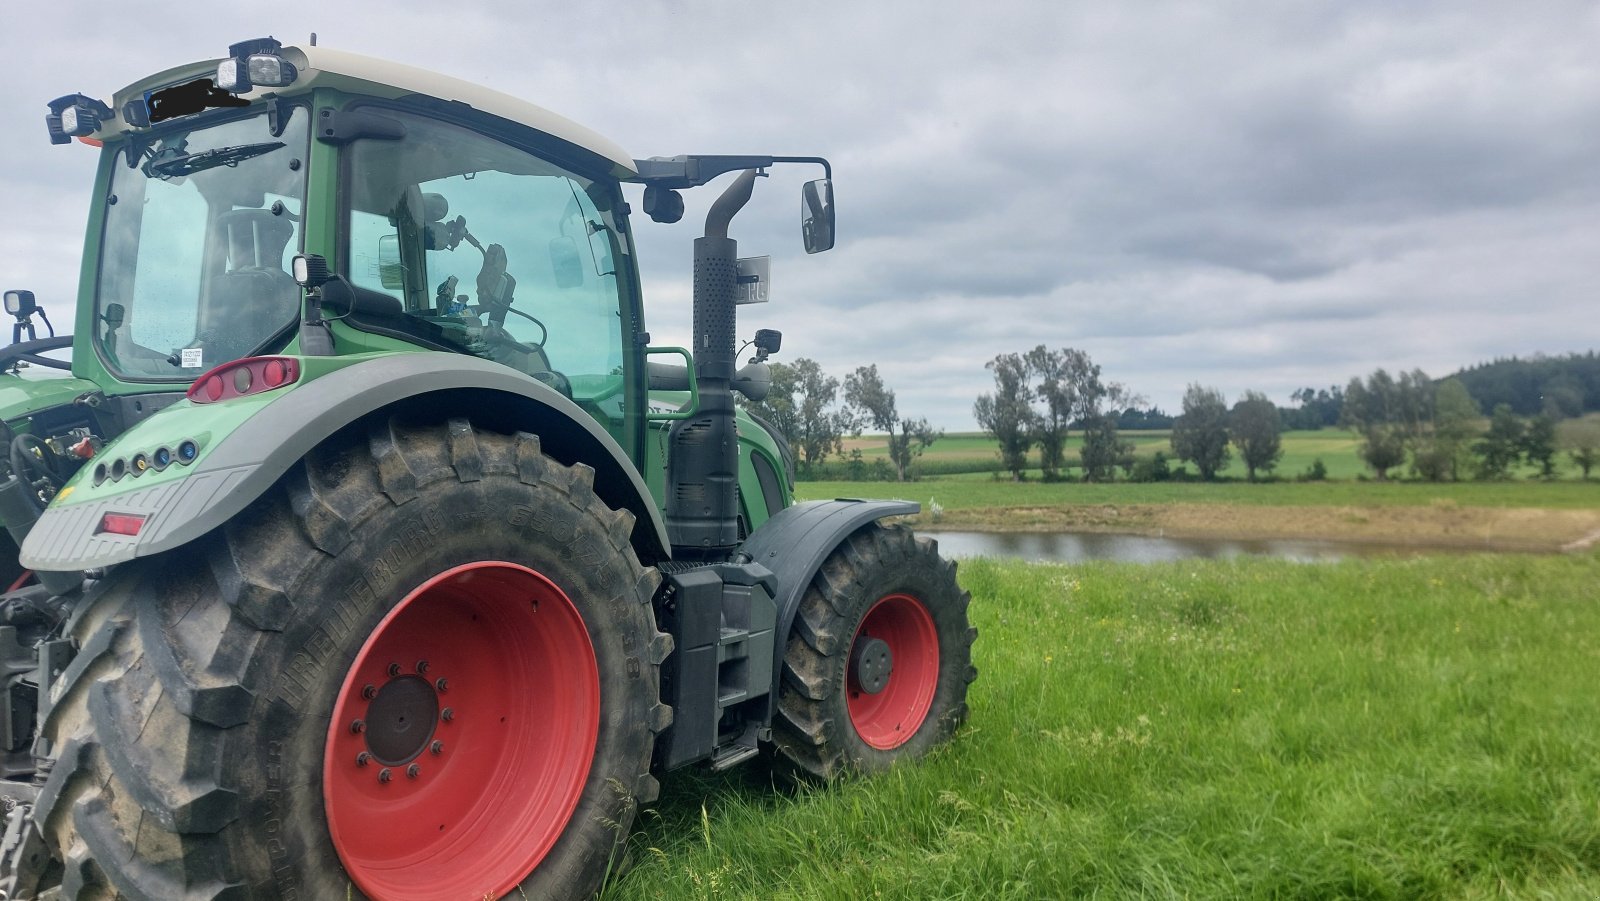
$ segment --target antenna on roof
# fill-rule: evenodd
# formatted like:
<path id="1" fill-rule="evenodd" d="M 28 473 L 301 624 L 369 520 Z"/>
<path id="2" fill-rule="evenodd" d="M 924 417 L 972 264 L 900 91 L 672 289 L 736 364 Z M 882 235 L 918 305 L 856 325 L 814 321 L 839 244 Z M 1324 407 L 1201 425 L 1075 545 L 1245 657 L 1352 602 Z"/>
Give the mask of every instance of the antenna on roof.
<path id="1" fill-rule="evenodd" d="M 317 44 L 317 36 L 315 32 L 310 34 L 310 46 L 315 47 Z"/>

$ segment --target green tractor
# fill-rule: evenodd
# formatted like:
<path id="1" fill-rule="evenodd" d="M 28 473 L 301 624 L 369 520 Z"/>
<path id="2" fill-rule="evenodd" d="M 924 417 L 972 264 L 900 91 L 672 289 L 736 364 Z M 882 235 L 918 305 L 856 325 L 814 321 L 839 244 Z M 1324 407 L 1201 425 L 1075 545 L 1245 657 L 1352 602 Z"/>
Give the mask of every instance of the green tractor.
<path id="1" fill-rule="evenodd" d="M 850 500 L 794 504 L 788 447 L 734 399 L 763 397 L 780 335 L 763 329 L 740 366 L 735 309 L 766 297 L 763 260 L 739 260 L 728 227 L 766 168 L 793 163 L 823 170 L 801 193 L 805 249 L 831 248 L 835 221 L 829 163 L 817 157 L 685 156 L 636 160 L 597 134 L 532 104 L 419 69 L 265 38 L 232 46 L 225 58 L 167 69 L 101 100 L 74 94 L 50 103 L 50 140 L 100 146 L 73 337 L 33 337 L 34 295 L 7 291 L 15 342 L 0 353 L 0 590 L 0 795 L 7 815 L 0 855 L 0 898 L 413 899 L 588 896 L 616 868 L 638 805 L 655 800 L 661 773 L 694 764 L 720 770 L 757 758 L 822 778 L 878 771 L 947 739 L 964 717 L 972 668 L 968 598 L 932 542 L 884 519 L 916 512 L 915 503 Z M 643 212 L 658 223 L 682 218 L 682 192 L 735 172 L 694 245 L 693 350 L 649 344 L 624 183 L 643 185 Z"/>

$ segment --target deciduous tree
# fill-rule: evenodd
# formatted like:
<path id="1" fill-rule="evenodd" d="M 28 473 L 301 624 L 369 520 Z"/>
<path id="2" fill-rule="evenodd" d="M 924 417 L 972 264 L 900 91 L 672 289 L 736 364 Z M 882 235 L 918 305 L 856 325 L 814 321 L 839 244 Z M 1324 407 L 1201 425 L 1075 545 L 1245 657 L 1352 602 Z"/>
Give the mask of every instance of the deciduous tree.
<path id="1" fill-rule="evenodd" d="M 1420 370 L 1402 373 L 1398 381 L 1381 368 L 1372 373 L 1364 382 L 1358 377 L 1353 379 L 1345 391 L 1341 423 L 1357 432 L 1361 442 L 1358 453 L 1375 472 L 1379 480 L 1386 479 L 1388 471 L 1404 462 L 1407 449 L 1429 428 L 1432 420 L 1434 393 L 1431 380 Z"/>
<path id="2" fill-rule="evenodd" d="M 1233 407 L 1228 420 L 1228 429 L 1231 439 L 1247 468 L 1247 478 L 1255 482 L 1257 471 L 1271 472 L 1282 455 L 1281 422 L 1277 406 L 1260 392 L 1248 391 Z"/>
<path id="3" fill-rule="evenodd" d="M 1473 446 L 1479 457 L 1478 478 L 1483 479 L 1501 479 L 1509 477 L 1513 467 L 1520 463 L 1523 426 L 1508 404 L 1501 403 L 1494 408 L 1487 434 Z"/>
<path id="4" fill-rule="evenodd" d="M 1030 383 L 1030 370 L 1022 354 L 1011 353 L 998 355 L 985 366 L 993 373 L 996 389 L 994 393 L 980 396 L 974 404 L 974 416 L 979 425 L 999 443 L 1002 464 L 1012 475 L 1013 480 L 1022 480 L 1028 451 L 1035 442 L 1042 419 L 1031 405 L 1035 395 Z"/>
<path id="5" fill-rule="evenodd" d="M 1227 426 L 1228 411 L 1222 392 L 1190 383 L 1183 398 L 1183 412 L 1174 423 L 1171 440 L 1175 454 L 1181 459 L 1195 464 L 1203 479 L 1211 481 L 1229 460 L 1229 436 Z"/>
<path id="6" fill-rule="evenodd" d="M 911 463 L 943 434 L 943 430 L 933 428 L 926 419 L 901 418 L 896 408 L 894 392 L 887 388 L 877 370 L 876 364 L 858 368 L 845 377 L 844 388 L 846 405 L 855 412 L 857 429 L 864 423 L 887 434 L 889 455 L 899 481 L 906 480 Z"/>
<path id="7" fill-rule="evenodd" d="M 793 364 L 771 363 L 772 383 L 766 398 L 763 402 L 743 402 L 749 411 L 770 423 L 785 437 L 800 459 L 802 471 L 810 471 L 830 455 L 842 453 L 842 437 L 850 429 L 850 416 L 844 411 L 833 408 L 838 395 L 839 380 L 827 375 L 816 361 L 803 357 L 795 360 Z"/>
<path id="8" fill-rule="evenodd" d="M 1528 463 L 1539 465 L 1541 477 L 1548 479 L 1554 476 L 1554 458 L 1557 452 L 1555 422 L 1554 417 L 1546 413 L 1542 413 L 1530 419 L 1523 433 L 1518 447 Z"/>
<path id="9" fill-rule="evenodd" d="M 1073 348 L 1049 349 L 1040 344 L 1025 355 L 1029 371 L 1039 379 L 1034 396 L 1041 402 L 1037 427 L 1037 439 L 1040 449 L 1041 467 L 1047 480 L 1057 479 L 1065 467 L 1064 450 L 1069 428 L 1075 423 L 1082 423 L 1086 429 L 1102 414 L 1107 403 L 1121 407 L 1143 402 L 1134 397 L 1119 383 L 1101 381 L 1101 366 L 1094 363 L 1086 351 Z"/>
<path id="10" fill-rule="evenodd" d="M 1132 466 L 1133 444 L 1119 440 L 1116 417 L 1108 415 L 1100 415 L 1087 424 L 1080 455 L 1084 469 L 1084 481 L 1113 481 L 1116 467 L 1126 465 L 1131 472 Z"/>

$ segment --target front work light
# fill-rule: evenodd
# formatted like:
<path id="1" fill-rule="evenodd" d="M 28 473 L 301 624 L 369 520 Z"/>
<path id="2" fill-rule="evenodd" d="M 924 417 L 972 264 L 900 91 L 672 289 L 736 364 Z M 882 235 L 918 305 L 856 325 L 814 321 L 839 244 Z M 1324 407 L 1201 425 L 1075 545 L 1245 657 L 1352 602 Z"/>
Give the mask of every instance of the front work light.
<path id="1" fill-rule="evenodd" d="M 216 87 L 231 93 L 242 94 L 258 87 L 283 87 L 293 83 L 298 75 L 297 67 L 277 54 L 282 45 L 271 37 L 238 43 L 229 47 L 229 58 L 219 63 L 215 80 Z"/>
<path id="2" fill-rule="evenodd" d="M 85 137 L 99 130 L 102 125 L 113 117 L 113 112 L 105 103 L 82 94 L 74 94 L 61 97 L 49 103 L 50 112 L 46 118 L 52 144 L 69 143 L 71 137 Z"/>

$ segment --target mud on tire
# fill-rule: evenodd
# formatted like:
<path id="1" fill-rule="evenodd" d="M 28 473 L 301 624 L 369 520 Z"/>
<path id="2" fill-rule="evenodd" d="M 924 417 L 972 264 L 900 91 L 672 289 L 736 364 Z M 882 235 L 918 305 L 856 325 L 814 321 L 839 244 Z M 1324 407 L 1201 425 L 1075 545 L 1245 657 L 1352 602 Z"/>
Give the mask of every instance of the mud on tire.
<path id="1" fill-rule="evenodd" d="M 802 772 L 827 780 L 848 772 L 875 773 L 904 758 L 916 757 L 949 738 L 966 716 L 967 687 L 976 677 L 970 649 L 978 633 L 968 623 L 969 594 L 957 585 L 954 563 L 941 558 L 932 539 L 917 537 L 904 527 L 871 525 L 853 534 L 828 557 L 804 596 L 787 642 L 773 741 L 779 753 Z"/>
<path id="2" fill-rule="evenodd" d="M 589 770 L 531 875 L 490 872 L 475 859 L 430 846 L 452 897 L 499 897 L 519 883 L 529 897 L 582 897 L 601 885 L 640 802 L 653 800 L 658 786 L 648 772 L 655 733 L 670 724 L 670 710 L 659 703 L 659 665 L 671 649 L 670 637 L 656 631 L 649 604 L 660 575 L 640 565 L 629 544 L 633 515 L 607 508 L 593 493 L 591 468 L 560 465 L 542 453 L 536 436 L 481 432 L 465 421 L 408 423 L 391 419 L 354 426 L 313 453 L 234 521 L 191 546 L 117 569 L 72 632 L 82 649 L 53 691 L 55 704 L 39 734 L 57 756 L 34 818 L 63 867 L 60 893 L 67 898 L 195 899 L 360 897 L 370 868 L 347 866 L 330 835 L 324 797 L 324 753 L 335 703 L 352 697 L 346 673 L 386 615 L 432 577 L 486 561 L 539 574 L 567 599 L 592 648 L 598 697 Z M 488 678 L 454 684 L 437 699 L 463 708 Z M 501 700 L 564 686 L 500 684 L 494 690 Z M 437 816 L 425 803 L 396 807 L 396 817 Z M 430 897 L 427 886 L 406 893 L 380 885 L 375 897 Z M 569 723 L 541 723 L 558 740 Z M 456 764 L 471 765 L 471 748 L 461 747 Z M 445 768 L 423 752 L 419 764 Z M 500 816 L 493 808 L 462 816 Z M 501 783 L 490 773 L 483 794 Z"/>

